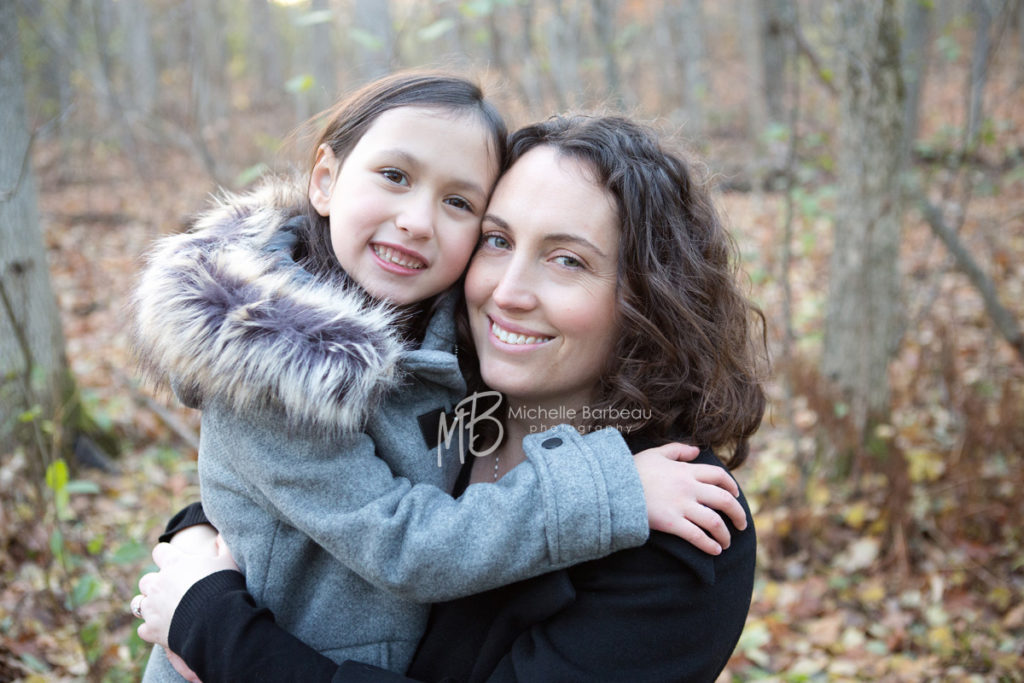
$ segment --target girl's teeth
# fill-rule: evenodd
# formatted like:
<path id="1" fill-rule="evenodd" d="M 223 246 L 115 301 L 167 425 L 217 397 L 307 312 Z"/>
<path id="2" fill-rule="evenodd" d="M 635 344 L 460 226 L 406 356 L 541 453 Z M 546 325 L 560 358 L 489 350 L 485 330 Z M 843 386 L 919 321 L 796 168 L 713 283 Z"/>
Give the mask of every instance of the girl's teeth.
<path id="1" fill-rule="evenodd" d="M 502 342 L 515 345 L 542 343 L 550 340 L 550 338 L 544 337 L 526 336 L 519 334 L 509 332 L 500 327 L 497 323 L 492 322 L 492 331 Z"/>
<path id="2" fill-rule="evenodd" d="M 425 268 L 423 264 L 416 260 L 411 259 L 387 247 L 382 247 L 374 246 L 375 253 L 383 260 L 405 267 L 412 269 L 420 269 Z"/>

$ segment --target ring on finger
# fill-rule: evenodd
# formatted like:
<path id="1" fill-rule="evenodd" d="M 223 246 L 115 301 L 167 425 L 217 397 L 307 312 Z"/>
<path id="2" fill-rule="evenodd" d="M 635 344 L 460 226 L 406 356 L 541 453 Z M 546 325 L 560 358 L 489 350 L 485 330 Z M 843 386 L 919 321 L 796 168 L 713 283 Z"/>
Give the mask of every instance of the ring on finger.
<path id="1" fill-rule="evenodd" d="M 145 596 L 139 594 L 134 596 L 130 604 L 130 611 L 133 616 L 139 619 L 143 619 L 142 610 L 142 603 Z"/>

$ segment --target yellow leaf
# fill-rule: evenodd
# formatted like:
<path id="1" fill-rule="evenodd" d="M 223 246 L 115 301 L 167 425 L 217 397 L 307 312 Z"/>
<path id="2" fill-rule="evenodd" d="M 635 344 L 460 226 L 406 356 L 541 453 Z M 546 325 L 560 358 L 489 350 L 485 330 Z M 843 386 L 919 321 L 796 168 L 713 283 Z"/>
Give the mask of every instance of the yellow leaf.
<path id="1" fill-rule="evenodd" d="M 858 502 L 847 507 L 843 514 L 844 519 L 849 526 L 855 529 L 860 529 L 864 524 L 867 516 L 868 508 L 865 502 Z"/>
<path id="2" fill-rule="evenodd" d="M 954 641 L 951 629 L 947 626 L 943 625 L 931 628 L 928 632 L 928 642 L 932 650 L 942 655 L 946 655 L 951 654 L 954 650 Z"/>
<path id="3" fill-rule="evenodd" d="M 909 475 L 912 481 L 917 482 L 935 481 L 945 472 L 946 462 L 942 454 L 920 448 L 909 448 L 906 453 Z"/>
<path id="4" fill-rule="evenodd" d="M 882 602 L 886 595 L 885 587 L 881 579 L 873 579 L 863 584 L 859 589 L 858 594 L 861 602 L 868 605 L 876 605 Z"/>

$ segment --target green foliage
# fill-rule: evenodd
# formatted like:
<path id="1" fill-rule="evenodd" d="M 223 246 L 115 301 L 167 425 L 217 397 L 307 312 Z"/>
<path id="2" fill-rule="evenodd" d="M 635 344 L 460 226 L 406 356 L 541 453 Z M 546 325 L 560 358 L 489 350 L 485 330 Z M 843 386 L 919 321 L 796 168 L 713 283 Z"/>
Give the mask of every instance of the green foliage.
<path id="1" fill-rule="evenodd" d="M 417 31 L 417 35 L 420 40 L 427 43 L 434 42 L 452 30 L 456 25 L 454 20 L 450 18 L 443 18 Z"/>
<path id="2" fill-rule="evenodd" d="M 260 162 L 241 171 L 235 178 L 235 184 L 241 187 L 247 186 L 259 178 L 270 170 L 267 164 Z"/>
<path id="3" fill-rule="evenodd" d="M 300 27 L 307 27 L 330 23 L 334 20 L 334 14 L 332 10 L 326 9 L 306 12 L 296 17 L 294 21 L 295 26 Z"/>
<path id="4" fill-rule="evenodd" d="M 366 49 L 373 51 L 379 51 L 384 49 L 384 43 L 380 38 L 372 33 L 363 29 L 354 26 L 348 28 L 348 35 L 354 42 Z"/>
<path id="5" fill-rule="evenodd" d="M 307 92 L 312 89 L 315 83 L 314 77 L 310 74 L 300 74 L 288 80 L 285 85 L 286 91 L 295 94 L 299 94 Z"/>

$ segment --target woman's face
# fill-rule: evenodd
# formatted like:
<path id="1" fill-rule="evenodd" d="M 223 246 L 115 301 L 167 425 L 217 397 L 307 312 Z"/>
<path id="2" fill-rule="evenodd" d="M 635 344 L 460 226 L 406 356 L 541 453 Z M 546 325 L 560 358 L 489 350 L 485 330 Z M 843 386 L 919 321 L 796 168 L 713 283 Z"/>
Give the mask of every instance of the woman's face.
<path id="1" fill-rule="evenodd" d="M 590 169 L 581 162 L 562 156 L 546 145 L 529 151 L 499 180 L 484 218 L 482 243 L 470 263 L 465 285 L 469 322 L 479 356 L 482 377 L 486 384 L 524 407 L 560 407 L 582 410 L 593 397 L 612 353 L 617 331 L 616 278 L 618 258 L 619 222 L 612 198 L 591 179 Z"/>

